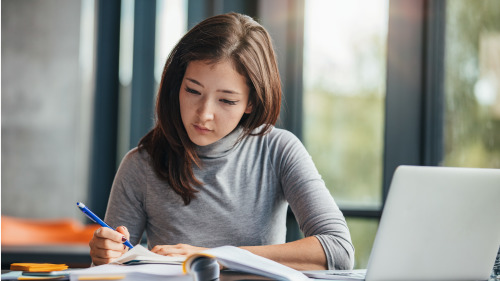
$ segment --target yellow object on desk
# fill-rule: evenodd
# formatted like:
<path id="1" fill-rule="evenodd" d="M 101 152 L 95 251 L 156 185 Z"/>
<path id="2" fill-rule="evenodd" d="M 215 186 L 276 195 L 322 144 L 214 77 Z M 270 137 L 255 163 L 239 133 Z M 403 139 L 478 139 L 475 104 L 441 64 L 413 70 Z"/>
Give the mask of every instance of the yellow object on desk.
<path id="1" fill-rule="evenodd" d="M 67 269 L 69 267 L 65 264 L 61 264 L 41 263 L 12 263 L 10 267 L 10 270 L 15 271 L 36 272 L 44 272 L 59 271 Z"/>
<path id="2" fill-rule="evenodd" d="M 123 279 L 127 276 L 125 275 L 95 275 L 91 276 L 80 276 L 79 275 L 78 280 L 84 281 L 82 280 L 118 280 Z"/>
<path id="3" fill-rule="evenodd" d="M 18 280 L 56 280 L 63 279 L 67 280 L 67 276 L 21 276 L 16 279 Z"/>

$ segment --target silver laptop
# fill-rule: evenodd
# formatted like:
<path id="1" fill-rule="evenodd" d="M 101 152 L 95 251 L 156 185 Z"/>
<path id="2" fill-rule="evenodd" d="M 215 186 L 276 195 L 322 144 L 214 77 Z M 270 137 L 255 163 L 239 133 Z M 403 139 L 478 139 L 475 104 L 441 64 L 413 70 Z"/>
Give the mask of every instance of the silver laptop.
<path id="1" fill-rule="evenodd" d="M 304 271 L 306 275 L 315 278 L 341 280 L 391 281 L 420 280 L 485 280 L 489 279 L 500 243 L 500 169 L 458 168 L 438 167 L 399 166 L 395 172 L 367 267 L 365 279 L 359 271 Z"/>

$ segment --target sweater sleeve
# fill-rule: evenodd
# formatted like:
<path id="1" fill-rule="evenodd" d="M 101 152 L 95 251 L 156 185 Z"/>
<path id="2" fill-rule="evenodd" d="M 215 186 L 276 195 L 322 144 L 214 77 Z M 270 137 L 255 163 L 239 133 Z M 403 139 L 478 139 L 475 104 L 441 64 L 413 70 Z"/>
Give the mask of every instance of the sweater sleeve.
<path id="1" fill-rule="evenodd" d="M 276 171 L 280 179 L 284 195 L 290 206 L 298 222 L 300 228 L 306 237 L 315 236 L 320 242 L 326 255 L 329 269 L 352 269 L 354 264 L 354 249 L 346 222 L 342 213 L 327 189 L 309 154 L 303 145 L 292 133 L 282 130 L 274 130 L 270 137 L 270 147 L 274 152 L 272 156 Z"/>
<path id="2" fill-rule="evenodd" d="M 145 195 L 147 191 L 147 174 L 145 162 L 146 160 L 136 148 L 126 154 L 121 163 L 116 174 L 112 187 L 105 216 L 105 220 L 111 227 L 115 228 L 119 226 L 125 226 L 128 230 L 130 234 L 130 242 L 134 245 L 140 243 L 146 223 L 146 214 L 143 207 L 144 203 Z"/>

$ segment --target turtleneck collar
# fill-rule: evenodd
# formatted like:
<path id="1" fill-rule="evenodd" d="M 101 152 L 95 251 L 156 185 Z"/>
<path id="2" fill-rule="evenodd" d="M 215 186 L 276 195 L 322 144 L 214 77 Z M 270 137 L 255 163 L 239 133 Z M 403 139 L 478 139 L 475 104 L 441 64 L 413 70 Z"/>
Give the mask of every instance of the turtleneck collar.
<path id="1" fill-rule="evenodd" d="M 235 146 L 238 139 L 243 132 L 243 129 L 238 125 L 233 131 L 226 136 L 219 140 L 214 143 L 204 146 L 200 146 L 196 145 L 196 149 L 197 153 L 200 158 L 217 158 L 222 157 L 230 153 Z"/>

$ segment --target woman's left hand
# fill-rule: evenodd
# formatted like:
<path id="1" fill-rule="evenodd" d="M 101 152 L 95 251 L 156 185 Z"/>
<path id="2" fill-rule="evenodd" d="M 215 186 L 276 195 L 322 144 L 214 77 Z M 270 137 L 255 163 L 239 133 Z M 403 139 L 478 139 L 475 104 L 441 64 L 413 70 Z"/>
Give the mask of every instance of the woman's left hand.
<path id="1" fill-rule="evenodd" d="M 184 256 L 186 257 L 192 254 L 208 249 L 208 248 L 199 247 L 193 246 L 186 244 L 179 244 L 175 245 L 156 245 L 151 251 L 157 254 L 163 255 L 166 256 Z"/>

